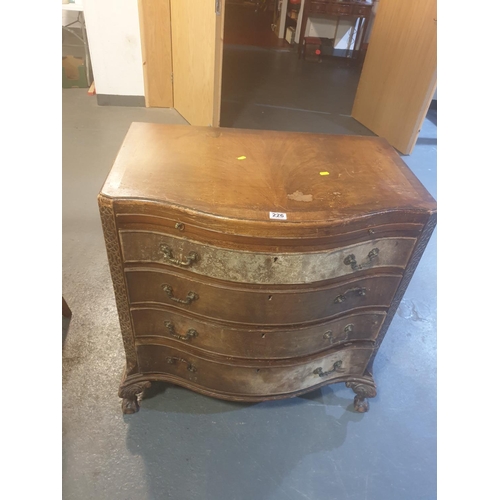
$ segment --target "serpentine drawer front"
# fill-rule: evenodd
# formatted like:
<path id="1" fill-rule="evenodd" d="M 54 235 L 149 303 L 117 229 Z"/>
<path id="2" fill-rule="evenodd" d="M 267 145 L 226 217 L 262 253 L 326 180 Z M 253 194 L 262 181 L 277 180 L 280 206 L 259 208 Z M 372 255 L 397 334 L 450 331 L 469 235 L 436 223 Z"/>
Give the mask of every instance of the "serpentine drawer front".
<path id="1" fill-rule="evenodd" d="M 369 398 L 377 394 L 371 370 L 375 356 L 436 223 L 436 203 L 386 141 L 375 137 L 342 136 L 136 123 L 131 126 L 98 199 L 127 364 L 119 390 L 124 414 L 139 410 L 137 396 L 154 381 L 168 381 L 210 396 L 237 401 L 260 401 L 294 396 L 333 382 L 343 382 L 355 392 L 354 410 L 367 411 Z"/>
<path id="2" fill-rule="evenodd" d="M 130 303 L 134 305 L 145 304 L 163 304 L 177 310 L 182 310 L 199 316 L 246 324 L 273 325 L 306 323 L 332 317 L 348 310 L 371 307 L 388 308 L 396 291 L 401 278 L 397 275 L 377 275 L 325 286 L 319 288 L 308 286 L 297 287 L 293 290 L 286 289 L 254 288 L 226 284 L 222 286 L 218 283 L 205 281 L 195 277 L 154 270 L 135 269 L 126 271 L 126 279 L 129 291 Z"/>
<path id="3" fill-rule="evenodd" d="M 245 283 L 272 284 L 292 284 L 311 283 L 356 273 L 365 269 L 381 267 L 395 267 L 401 270 L 405 268 L 416 240 L 415 238 L 387 238 L 360 243 L 331 251 L 300 253 L 282 253 L 276 254 L 226 249 L 200 244 L 180 238 L 150 232 L 120 231 L 125 264 L 152 262 L 164 264 L 168 267 L 185 269 L 194 273 L 223 280 Z"/>
<path id="4" fill-rule="evenodd" d="M 367 312 L 348 315 L 336 320 L 324 321 L 314 326 L 282 328 L 246 328 L 227 323 L 206 320 L 159 308 L 132 308 L 131 312 L 136 339 L 136 344 L 160 344 L 200 353 L 206 352 L 235 357 L 265 359 L 297 357 L 324 351 L 333 347 L 358 341 L 374 341 L 385 318 L 385 312 Z"/>
<path id="5" fill-rule="evenodd" d="M 362 376 L 372 352 L 372 348 L 359 346 L 338 350 L 325 356 L 295 360 L 291 363 L 275 361 L 271 364 L 267 362 L 247 361 L 230 362 L 215 358 L 209 359 L 183 351 L 161 345 L 147 345 L 137 347 L 140 372 L 145 375 L 149 375 L 164 377 L 187 387 L 201 387 L 206 391 L 217 393 L 221 397 L 234 395 L 243 400 L 251 400 L 256 397 L 269 396 L 281 396 L 301 392 L 315 387 L 326 380 L 333 381 L 339 378 L 343 380 L 350 376 Z"/>

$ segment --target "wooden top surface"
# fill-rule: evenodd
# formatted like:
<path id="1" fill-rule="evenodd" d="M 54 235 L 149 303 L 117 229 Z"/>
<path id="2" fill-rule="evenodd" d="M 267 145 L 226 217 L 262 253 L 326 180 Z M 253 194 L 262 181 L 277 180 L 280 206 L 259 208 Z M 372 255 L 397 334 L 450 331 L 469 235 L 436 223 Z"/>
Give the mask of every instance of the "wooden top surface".
<path id="1" fill-rule="evenodd" d="M 101 194 L 112 198 L 149 200 L 219 217 L 249 220 L 270 221 L 269 212 L 287 213 L 287 221 L 282 223 L 310 221 L 336 221 L 350 219 L 369 214 L 399 210 L 435 211 L 435 201 L 415 177 L 392 147 L 383 139 L 373 137 L 314 134 L 140 123 L 133 123 L 130 128 L 102 190 Z"/>

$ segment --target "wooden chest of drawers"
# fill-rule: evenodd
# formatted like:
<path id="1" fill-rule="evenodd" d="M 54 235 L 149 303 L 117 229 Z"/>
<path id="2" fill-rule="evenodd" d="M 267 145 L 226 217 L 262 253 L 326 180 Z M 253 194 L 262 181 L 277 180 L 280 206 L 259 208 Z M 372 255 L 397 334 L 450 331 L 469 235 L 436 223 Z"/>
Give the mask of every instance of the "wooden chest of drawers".
<path id="1" fill-rule="evenodd" d="M 126 356 L 126 365 L 119 393 L 125 414 L 138 411 L 137 396 L 154 380 L 171 382 L 210 396 L 239 401 L 255 401 L 291 397 L 334 382 L 344 382 L 355 391 L 355 410 L 367 411 L 367 398 L 377 395 L 371 369 L 375 355 L 436 223 L 436 203 L 391 147 L 381 138 L 291 133 L 133 123 L 98 199 Z"/>

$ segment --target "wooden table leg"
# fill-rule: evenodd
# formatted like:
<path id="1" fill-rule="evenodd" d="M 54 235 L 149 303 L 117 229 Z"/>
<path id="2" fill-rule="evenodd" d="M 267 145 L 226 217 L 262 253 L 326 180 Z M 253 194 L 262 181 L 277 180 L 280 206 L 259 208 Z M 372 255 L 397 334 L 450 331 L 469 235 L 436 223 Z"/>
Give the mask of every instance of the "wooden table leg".
<path id="1" fill-rule="evenodd" d="M 358 57 L 362 50 L 362 48 L 366 34 L 367 26 L 368 28 L 369 17 L 363 17 L 365 18 L 361 18 L 363 23 L 361 37 L 359 49 L 356 53 L 356 58 Z M 356 44 L 354 48 L 356 51 Z"/>
<path id="2" fill-rule="evenodd" d="M 298 55 L 299 59 L 303 57 L 304 52 L 305 48 L 304 45 L 304 41 L 305 31 L 309 14 L 309 0 L 305 0 L 304 5 L 303 12 L 300 29 Z"/>

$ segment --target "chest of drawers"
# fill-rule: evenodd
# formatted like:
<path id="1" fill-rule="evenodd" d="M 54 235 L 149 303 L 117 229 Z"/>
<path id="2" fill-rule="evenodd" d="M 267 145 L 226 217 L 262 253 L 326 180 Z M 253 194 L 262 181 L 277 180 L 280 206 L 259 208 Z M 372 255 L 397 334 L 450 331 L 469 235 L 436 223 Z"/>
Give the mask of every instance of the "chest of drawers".
<path id="1" fill-rule="evenodd" d="M 98 199 L 126 358 L 125 372 L 119 390 L 124 414 L 138 411 L 137 396 L 154 381 L 167 381 L 210 396 L 237 401 L 258 401 L 296 396 L 329 383 L 345 382 L 355 393 L 354 408 L 360 412 L 368 410 L 367 398 L 377 395 L 371 369 L 376 354 L 436 223 L 436 202 L 383 138 L 340 136 L 135 123 L 131 126 Z"/>

